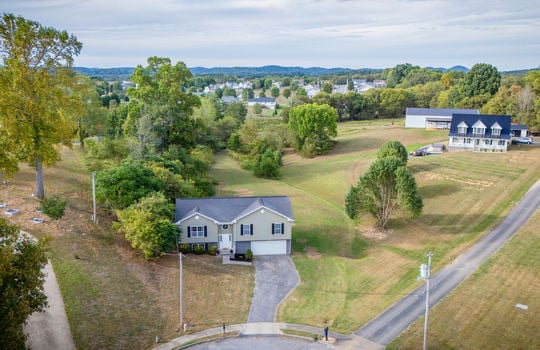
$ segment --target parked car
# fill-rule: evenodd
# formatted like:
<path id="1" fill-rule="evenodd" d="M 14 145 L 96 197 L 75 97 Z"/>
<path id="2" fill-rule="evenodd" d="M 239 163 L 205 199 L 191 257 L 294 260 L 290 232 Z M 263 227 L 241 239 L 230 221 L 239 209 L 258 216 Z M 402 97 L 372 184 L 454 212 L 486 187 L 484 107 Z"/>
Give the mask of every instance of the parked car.
<path id="1" fill-rule="evenodd" d="M 418 148 L 420 149 L 415 150 L 414 155 L 417 156 L 425 156 L 429 154 L 429 150 L 427 149 L 430 147 L 425 146 L 427 147 Z"/>
<path id="2" fill-rule="evenodd" d="M 532 144 L 532 138 L 528 137 L 521 137 L 517 139 L 516 142 L 520 144 Z"/>

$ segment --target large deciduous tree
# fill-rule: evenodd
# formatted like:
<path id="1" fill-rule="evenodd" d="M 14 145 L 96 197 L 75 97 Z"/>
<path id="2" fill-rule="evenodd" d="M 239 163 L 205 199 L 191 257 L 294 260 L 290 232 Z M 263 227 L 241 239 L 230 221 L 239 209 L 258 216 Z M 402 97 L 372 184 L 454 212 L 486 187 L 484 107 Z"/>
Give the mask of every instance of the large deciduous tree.
<path id="1" fill-rule="evenodd" d="M 474 64 L 471 70 L 466 73 L 462 82 L 461 92 L 464 97 L 471 97 L 485 94 L 494 95 L 499 89 L 501 81 L 501 76 L 496 67 L 485 63 Z"/>
<path id="2" fill-rule="evenodd" d="M 156 150 L 160 153 L 164 152 L 172 145 L 178 145 L 189 150 L 193 149 L 197 143 L 197 130 L 201 129 L 200 121 L 192 119 L 193 109 L 200 106 L 200 99 L 195 95 L 184 92 L 183 86 L 188 84 L 192 74 L 183 62 L 178 62 L 173 66 L 169 58 L 149 57 L 147 67 L 137 66 L 130 80 L 138 85 L 127 89 L 130 102 L 138 105 L 138 115 L 132 114 L 129 118 L 136 118 L 138 122 L 133 124 L 139 126 L 134 130 L 139 140 L 152 142 Z M 142 157 L 147 156 L 143 152 Z"/>
<path id="3" fill-rule="evenodd" d="M 47 259 L 43 240 L 38 241 L 20 232 L 17 227 L 8 223 L 4 218 L 0 218 L 0 349 L 24 349 L 26 337 L 22 328 L 30 314 L 41 311 L 47 306 L 47 300 L 43 291 L 44 275 L 42 271 Z"/>
<path id="4" fill-rule="evenodd" d="M 0 20 L 0 55 L 2 62 L 0 69 L 0 122 L 2 129 L 0 142 L 3 146 L 9 141 L 13 147 L 12 152 L 0 151 L 3 170 L 13 172 L 13 160 L 25 161 L 36 167 L 36 197 L 41 199 L 45 197 L 42 169 L 43 165 L 53 164 L 60 159 L 59 144 L 70 145 L 76 126 L 73 116 L 80 114 L 81 102 L 79 97 L 74 93 L 72 88 L 77 80 L 71 68 L 74 56 L 79 55 L 82 45 L 74 36 L 64 31 L 59 31 L 51 27 L 44 27 L 40 23 L 9 14 L 3 14 Z"/>
<path id="5" fill-rule="evenodd" d="M 392 149 L 398 150 L 400 147 L 397 148 L 388 146 L 383 152 L 382 148 L 378 155 L 379 158 L 372 164 L 367 172 L 359 178 L 357 186 L 352 186 L 346 196 L 345 201 L 345 208 L 348 215 L 351 219 L 356 219 L 363 213 L 367 213 L 373 215 L 377 220 L 383 230 L 391 216 L 397 209 L 401 209 L 409 213 L 412 217 L 416 217 L 421 213 L 423 206 L 422 198 L 419 196 L 415 179 L 405 165 L 403 160 L 393 155 Z"/>
<path id="6" fill-rule="evenodd" d="M 326 104 L 319 105 L 317 104 L 306 104 L 292 108 L 289 113 L 288 127 L 293 133 L 295 137 L 295 148 L 304 156 L 309 157 L 313 157 L 317 155 L 323 154 L 328 151 L 333 147 L 333 141 L 331 138 L 337 136 L 337 123 L 338 115 L 335 109 Z"/>

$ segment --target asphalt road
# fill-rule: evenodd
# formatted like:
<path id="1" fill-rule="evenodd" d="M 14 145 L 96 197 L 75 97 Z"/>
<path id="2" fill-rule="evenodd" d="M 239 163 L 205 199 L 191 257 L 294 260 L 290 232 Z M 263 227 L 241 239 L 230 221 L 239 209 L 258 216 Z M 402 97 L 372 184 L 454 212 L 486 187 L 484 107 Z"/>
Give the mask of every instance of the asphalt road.
<path id="1" fill-rule="evenodd" d="M 255 285 L 253 298 L 247 323 L 262 322 L 275 322 L 276 312 L 277 308 L 283 299 L 296 287 L 299 282 L 299 277 L 293 262 L 289 256 L 260 256 L 255 259 Z"/>
<path id="2" fill-rule="evenodd" d="M 451 263 L 432 276 L 430 280 L 430 308 L 436 304 L 445 296 L 460 284 L 508 240 L 528 219 L 540 205 L 540 180 L 534 184 L 503 221 L 479 242 Z M 386 310 L 376 318 L 358 330 L 355 334 L 378 344 L 386 345 L 405 330 L 412 322 L 425 313 L 425 285 L 422 285 L 406 297 Z"/>

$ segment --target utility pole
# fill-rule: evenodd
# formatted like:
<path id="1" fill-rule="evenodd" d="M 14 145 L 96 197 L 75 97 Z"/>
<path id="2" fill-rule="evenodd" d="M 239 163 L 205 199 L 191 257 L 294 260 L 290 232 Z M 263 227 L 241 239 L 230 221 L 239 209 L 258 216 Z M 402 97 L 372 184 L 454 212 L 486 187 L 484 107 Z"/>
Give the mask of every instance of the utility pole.
<path id="1" fill-rule="evenodd" d="M 180 329 L 183 329 L 185 333 L 184 321 L 183 312 L 183 270 L 182 257 L 182 253 L 180 252 L 178 253 L 179 261 L 179 292 L 180 304 L 179 302 L 180 308 Z"/>
<path id="2" fill-rule="evenodd" d="M 433 254 L 430 252 L 425 255 L 428 257 L 428 264 L 422 264 L 420 267 L 420 274 L 419 279 L 422 279 L 426 281 L 426 292 L 425 313 L 424 333 L 423 340 L 423 350 L 427 350 L 427 338 L 428 324 L 429 302 L 430 278 L 430 274 L 432 258 Z"/>

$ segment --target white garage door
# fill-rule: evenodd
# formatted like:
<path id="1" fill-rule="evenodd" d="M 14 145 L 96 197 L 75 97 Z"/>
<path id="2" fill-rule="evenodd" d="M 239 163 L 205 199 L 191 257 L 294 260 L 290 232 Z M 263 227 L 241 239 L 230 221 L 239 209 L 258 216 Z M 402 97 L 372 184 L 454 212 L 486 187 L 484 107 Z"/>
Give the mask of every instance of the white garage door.
<path id="1" fill-rule="evenodd" d="M 254 255 L 282 255 L 287 254 L 287 240 L 278 240 L 276 241 L 252 241 L 251 245 L 251 249 Z"/>

